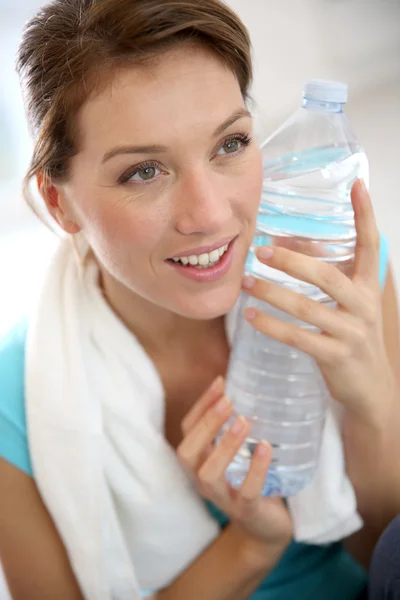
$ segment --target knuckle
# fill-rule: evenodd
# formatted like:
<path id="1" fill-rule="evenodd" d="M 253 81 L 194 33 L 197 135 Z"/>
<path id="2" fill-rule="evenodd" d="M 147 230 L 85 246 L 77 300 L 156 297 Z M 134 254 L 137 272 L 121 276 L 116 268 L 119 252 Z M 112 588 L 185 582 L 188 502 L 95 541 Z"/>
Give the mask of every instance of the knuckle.
<path id="1" fill-rule="evenodd" d="M 332 355 L 331 362 L 332 365 L 340 367 L 346 365 L 351 357 L 353 353 L 351 349 L 348 345 L 343 343 L 344 344 L 340 344 Z"/>
<path id="2" fill-rule="evenodd" d="M 364 322 L 367 327 L 373 326 L 374 325 L 378 322 L 380 315 L 380 310 L 376 303 L 374 302 L 368 302 L 365 307 L 364 312 Z"/>
<path id="3" fill-rule="evenodd" d="M 353 343 L 356 350 L 365 346 L 368 336 L 368 330 L 366 326 L 364 325 L 358 325 L 360 326 L 354 328 L 353 333 Z"/>
<path id="4" fill-rule="evenodd" d="M 220 446 L 221 453 L 225 455 L 230 455 L 235 449 L 240 447 L 241 443 L 241 436 L 236 436 L 229 430 L 224 436 L 221 441 Z"/>
<path id="5" fill-rule="evenodd" d="M 201 422 L 201 426 L 206 430 L 209 431 L 218 419 L 218 415 L 212 408 L 208 410 L 204 416 L 204 417 Z"/>
<path id="6" fill-rule="evenodd" d="M 213 501 L 214 497 L 212 491 L 206 488 L 199 482 L 197 482 L 197 489 L 200 495 L 204 498 L 208 500 Z"/>
<path id="7" fill-rule="evenodd" d="M 309 300 L 305 298 L 301 298 L 298 302 L 298 306 L 297 313 L 299 319 L 306 322 L 313 321 L 315 314 L 316 307 Z"/>
<path id="8" fill-rule="evenodd" d="M 216 485 L 215 477 L 209 469 L 201 468 L 198 473 L 197 476 L 198 483 L 200 487 L 206 495 L 211 495 L 214 493 Z"/>
<path id="9" fill-rule="evenodd" d="M 220 413 L 217 412 L 214 407 L 209 408 L 204 416 L 202 420 L 202 425 L 207 432 L 216 430 L 214 429 L 220 426 L 222 422 L 226 421 L 230 408 L 228 405 L 224 409 L 224 411 Z"/>
<path id="10" fill-rule="evenodd" d="M 178 459 L 181 464 L 187 467 L 191 466 L 192 462 L 192 458 L 188 452 L 187 447 L 183 444 L 182 444 L 178 446 L 176 450 L 176 454 Z"/>
<path id="11" fill-rule="evenodd" d="M 288 327 L 282 337 L 283 337 L 283 343 L 289 346 L 294 347 L 296 348 L 299 344 L 301 340 L 301 337 L 303 332 L 298 327 L 294 326 L 292 327 Z"/>
<path id="12" fill-rule="evenodd" d="M 358 286 L 358 296 L 357 298 L 360 309 L 360 313 L 364 322 L 368 325 L 375 325 L 381 316 L 381 296 L 380 287 L 378 290 L 369 288 L 370 286 L 359 283 Z"/>
<path id="13" fill-rule="evenodd" d="M 236 518 L 242 521 L 247 520 L 255 514 L 257 505 L 257 498 L 255 498 L 253 494 L 249 494 L 245 491 L 243 492 L 239 492 L 237 499 L 237 504 L 235 512 Z"/>
<path id="14" fill-rule="evenodd" d="M 196 426 L 196 436 L 197 434 L 201 440 L 207 440 L 211 443 L 211 438 L 213 438 L 221 427 L 222 426 L 221 419 L 221 415 L 217 414 L 213 409 L 209 409 L 209 410 L 202 418 Z M 225 415 L 222 415 L 223 419 L 225 420 Z"/>
<path id="15" fill-rule="evenodd" d="M 323 262 L 320 262 L 317 267 L 317 275 L 322 287 L 326 287 L 330 289 L 331 288 L 339 285 L 339 273 L 337 269 L 331 265 Z"/>

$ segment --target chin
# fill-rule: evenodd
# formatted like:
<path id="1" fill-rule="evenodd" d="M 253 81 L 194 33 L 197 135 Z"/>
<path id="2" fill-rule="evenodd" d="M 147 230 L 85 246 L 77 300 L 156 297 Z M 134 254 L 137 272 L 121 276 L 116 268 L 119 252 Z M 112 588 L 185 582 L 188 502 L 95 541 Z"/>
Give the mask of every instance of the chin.
<path id="1" fill-rule="evenodd" d="M 205 295 L 198 295 L 197 297 L 184 300 L 175 308 L 175 312 L 189 319 L 202 320 L 212 320 L 225 315 L 231 311 L 239 298 L 241 287 L 240 285 L 234 285 L 231 289 L 217 290 Z"/>

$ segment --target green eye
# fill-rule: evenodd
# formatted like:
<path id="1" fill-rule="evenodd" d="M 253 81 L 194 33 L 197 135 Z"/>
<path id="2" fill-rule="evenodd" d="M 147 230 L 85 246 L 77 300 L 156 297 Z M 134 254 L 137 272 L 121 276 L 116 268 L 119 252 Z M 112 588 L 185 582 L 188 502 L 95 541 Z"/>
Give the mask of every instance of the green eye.
<path id="1" fill-rule="evenodd" d="M 227 154 L 237 152 L 240 148 L 240 141 L 238 140 L 233 140 L 226 142 L 223 147 Z"/>
<path id="2" fill-rule="evenodd" d="M 139 185 L 142 183 L 157 181 L 162 172 L 158 163 L 146 162 L 138 165 L 133 169 L 131 169 L 121 176 L 118 183 L 123 184 L 130 183 Z"/>
<path id="3" fill-rule="evenodd" d="M 147 167 L 138 170 L 137 173 L 142 180 L 146 181 L 150 180 L 154 178 L 156 174 L 156 168 L 154 167 Z"/>
<path id="4" fill-rule="evenodd" d="M 239 134 L 235 136 L 228 138 L 225 142 L 220 148 L 217 154 L 222 156 L 227 155 L 235 155 L 240 153 L 250 144 L 251 140 L 250 136 Z"/>

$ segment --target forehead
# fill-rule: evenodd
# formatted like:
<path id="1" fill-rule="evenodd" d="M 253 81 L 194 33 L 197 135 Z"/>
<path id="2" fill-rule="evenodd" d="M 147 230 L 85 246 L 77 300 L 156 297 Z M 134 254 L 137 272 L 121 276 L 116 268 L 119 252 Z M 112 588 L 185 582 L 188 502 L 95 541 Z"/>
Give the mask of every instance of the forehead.
<path id="1" fill-rule="evenodd" d="M 111 144 L 118 143 L 146 142 L 146 144 L 171 143 L 171 138 L 192 134 L 201 135 L 209 134 L 235 110 L 244 104 L 239 84 L 235 76 L 222 62 L 202 49 L 194 48 L 177 48 L 149 63 L 124 69 L 115 74 L 112 83 L 99 94 L 87 101 L 78 114 L 78 129 L 80 133 L 81 150 L 85 151 L 95 147 L 99 150 Z"/>

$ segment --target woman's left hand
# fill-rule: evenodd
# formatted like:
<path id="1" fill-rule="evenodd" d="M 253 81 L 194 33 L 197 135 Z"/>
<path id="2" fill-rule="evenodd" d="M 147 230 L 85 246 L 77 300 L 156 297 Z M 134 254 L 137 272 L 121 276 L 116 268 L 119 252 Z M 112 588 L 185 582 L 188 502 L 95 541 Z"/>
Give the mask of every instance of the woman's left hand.
<path id="1" fill-rule="evenodd" d="M 357 240 L 353 275 L 351 279 L 331 264 L 281 247 L 266 247 L 257 249 L 257 257 L 261 262 L 320 288 L 331 298 L 337 302 L 337 308 L 330 308 L 306 297 L 271 283 L 250 277 L 244 277 L 243 288 L 246 292 L 299 319 L 320 329 L 321 333 L 313 332 L 296 325 L 275 319 L 256 309 L 248 308 L 245 312 L 246 317 L 254 327 L 272 338 L 313 356 L 317 361 L 332 396 L 350 412 L 369 422 L 375 423 L 387 417 L 395 386 L 394 377 L 386 352 L 383 331 L 380 282 L 379 281 L 380 238 L 370 197 L 362 181 L 357 181 L 352 190 L 352 203 L 354 211 Z M 265 251 L 273 251 L 268 258 Z"/>

